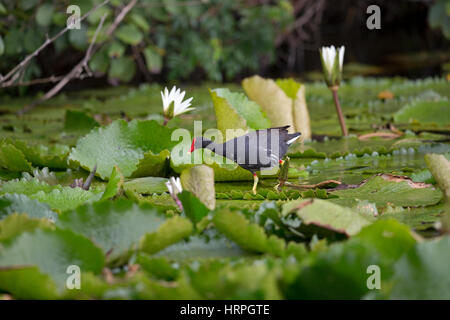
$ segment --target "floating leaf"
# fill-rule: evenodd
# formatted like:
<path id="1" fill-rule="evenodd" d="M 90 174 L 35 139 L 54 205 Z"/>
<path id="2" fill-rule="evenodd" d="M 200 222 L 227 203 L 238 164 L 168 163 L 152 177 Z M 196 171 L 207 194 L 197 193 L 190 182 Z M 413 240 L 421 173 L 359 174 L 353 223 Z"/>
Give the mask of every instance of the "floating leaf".
<path id="1" fill-rule="evenodd" d="M 166 248 L 155 255 L 158 257 L 166 257 L 178 261 L 191 260 L 203 258 L 237 257 L 245 256 L 249 256 L 249 253 L 243 250 L 236 244 L 223 236 L 217 235 L 210 237 L 197 235 L 193 235 L 184 241 L 181 241 Z"/>
<path id="2" fill-rule="evenodd" d="M 298 274 L 288 286 L 286 292 L 286 298 L 291 299 L 360 299 L 369 293 L 368 280 L 371 274 L 368 270 L 370 266 L 378 266 L 381 271 L 381 281 L 388 278 L 393 272 L 393 263 L 414 246 L 415 242 L 407 228 L 394 221 L 378 221 L 361 230 L 361 233 L 344 242 L 334 244 L 327 248 L 312 253 L 309 257 L 309 262 L 305 267 L 298 270 Z M 382 289 L 385 284 L 381 283 Z M 396 247 L 392 248 L 394 242 Z"/>
<path id="3" fill-rule="evenodd" d="M 96 189 L 86 190 L 79 188 L 72 188 L 67 186 L 55 185 L 53 186 L 46 183 L 35 178 L 31 179 L 25 179 L 9 181 L 3 184 L 0 190 L 0 195 L 10 193 L 18 193 L 26 195 L 30 198 L 35 199 L 48 204 L 51 209 L 59 210 L 61 211 L 73 209 L 84 203 L 96 201 L 100 199 L 102 195 L 101 190 Z"/>
<path id="4" fill-rule="evenodd" d="M 13 241 L 3 245 L 0 254 L 0 268 L 13 268 L 27 266 L 37 266 L 42 274 L 49 275 L 60 291 L 65 288 L 66 280 L 68 276 L 66 271 L 69 266 L 75 265 L 85 272 L 90 271 L 98 274 L 102 270 L 104 262 L 104 257 L 100 249 L 96 247 L 87 239 L 80 235 L 75 234 L 69 230 L 59 230 L 37 229 L 32 232 L 25 232 L 14 238 Z M 6 284 L 0 281 L 0 287 L 5 290 L 9 289 Z M 30 296 L 35 289 L 30 286 L 27 291 Z M 9 284 L 15 286 L 15 281 Z M 4 272 L 0 269 L 0 274 Z"/>
<path id="5" fill-rule="evenodd" d="M 79 140 L 76 147 L 72 149 L 69 159 L 78 163 L 84 168 L 91 171 L 97 163 L 97 174 L 103 179 L 108 179 L 114 166 L 116 164 L 125 177 L 151 175 L 162 175 L 166 158 L 170 155 L 169 151 L 177 142 L 171 140 L 171 134 L 173 130 L 159 124 L 155 121 L 146 121 L 134 120 L 128 123 L 123 120 L 117 120 L 107 127 L 95 129 Z"/>
<path id="6" fill-rule="evenodd" d="M 63 169 L 68 168 L 67 160 L 70 150 L 70 148 L 66 145 L 58 144 L 47 146 L 39 144 L 37 145 L 29 144 L 23 141 L 17 140 L 12 142 L 11 143 L 25 155 L 26 159 L 36 166 L 43 167 L 58 169 Z"/>
<path id="7" fill-rule="evenodd" d="M 149 254 L 153 254 L 183 239 L 188 237 L 193 232 L 193 227 L 192 223 L 188 220 L 179 216 L 174 216 L 163 223 L 157 232 L 151 233 L 144 236 L 141 240 L 140 245 L 140 249 L 144 252 Z"/>
<path id="8" fill-rule="evenodd" d="M 188 191 L 183 190 L 178 196 L 183 206 L 183 210 L 188 218 L 194 223 L 197 223 L 204 218 L 211 210 L 192 193 Z"/>
<path id="9" fill-rule="evenodd" d="M 273 127 L 277 127 L 281 126 L 290 125 L 289 132 L 301 132 L 304 139 L 311 139 L 311 132 L 309 114 L 305 98 L 305 86 L 298 83 L 291 79 L 282 79 L 275 81 L 271 79 L 267 79 L 257 76 L 253 76 L 243 80 L 242 85 L 250 99 L 251 99 L 260 105 L 270 120 Z"/>
<path id="10" fill-rule="evenodd" d="M 30 218 L 27 214 L 22 214 L 14 213 L 9 215 L 0 221 L 0 242 L 5 242 L 3 241 L 9 240 L 18 235 L 24 232 L 29 232 L 33 231 L 38 228 L 51 228 L 53 224 L 49 220 L 43 219 Z"/>
<path id="11" fill-rule="evenodd" d="M 29 172 L 32 170 L 31 163 L 28 161 L 23 153 L 13 145 L 8 143 L 5 141 L 0 141 L 0 167 L 1 167 L 9 171 L 18 172 Z"/>
<path id="12" fill-rule="evenodd" d="M 6 216 L 15 213 L 25 213 L 29 216 L 35 218 L 45 218 L 54 221 L 57 219 L 57 213 L 51 210 L 49 206 L 46 204 L 30 198 L 23 194 L 6 194 L 0 197 L 0 219 Z"/>
<path id="13" fill-rule="evenodd" d="M 369 225 L 372 221 L 365 216 L 349 208 L 342 207 L 325 200 L 317 199 L 306 199 L 302 200 L 297 200 L 289 202 L 283 205 L 283 210 L 282 215 L 285 216 L 294 211 L 301 220 L 301 223 L 298 229 L 299 233 L 307 233 L 311 234 L 316 232 L 322 228 L 350 236 L 357 234 L 363 227 Z M 313 226 L 316 228 L 311 228 Z"/>
<path id="14" fill-rule="evenodd" d="M 450 299 L 450 272 L 449 268 L 450 260 L 450 238 L 449 236 L 433 241 L 428 241 L 417 244 L 414 250 L 410 251 L 395 264 L 395 272 L 391 280 L 393 285 L 392 290 L 387 289 L 389 299 L 412 299 L 416 300 L 427 299 Z"/>
<path id="15" fill-rule="evenodd" d="M 99 125 L 97 121 L 95 120 L 85 112 L 77 110 L 66 110 L 64 122 L 64 130 L 67 132 L 79 131 L 83 132 L 87 132 Z"/>
<path id="16" fill-rule="evenodd" d="M 160 213 L 153 206 L 145 205 L 140 206 L 129 201 L 121 200 L 111 202 L 101 202 L 82 206 L 72 211 L 61 214 L 57 224 L 62 227 L 84 235 L 98 245 L 108 257 L 109 261 L 123 260 L 129 257 L 132 251 L 139 249 L 139 244 L 142 238 L 148 234 L 157 233 L 162 226 L 169 218 Z M 169 229 L 166 231 L 175 237 L 177 233 Z"/>
<path id="17" fill-rule="evenodd" d="M 218 230 L 231 240 L 232 240 L 238 244 L 243 248 L 251 251 L 263 253 L 270 253 L 280 257 L 283 253 L 285 248 L 285 244 L 284 240 L 274 235 L 270 236 L 266 235 L 263 228 L 256 224 L 250 223 L 241 213 L 227 209 L 224 209 L 219 211 L 215 212 L 213 219 L 214 224 Z"/>
<path id="18" fill-rule="evenodd" d="M 242 129 L 247 132 L 250 129 L 262 129 L 270 127 L 270 122 L 262 111 L 259 105 L 249 100 L 244 94 L 231 92 L 229 89 L 215 89 L 210 92 L 213 101 L 217 124 L 217 128 L 221 131 L 224 139 L 227 140 L 234 138 L 236 136 L 226 136 L 226 129 Z"/>
<path id="19" fill-rule="evenodd" d="M 394 121 L 397 123 L 402 123 L 417 122 L 423 124 L 431 123 L 439 125 L 450 125 L 450 101 L 420 101 L 407 105 L 394 114 Z"/>
<path id="20" fill-rule="evenodd" d="M 145 194 L 150 195 L 154 193 L 162 193 L 167 191 L 167 188 L 165 184 L 168 180 L 167 178 L 155 177 L 143 177 L 141 178 L 137 178 L 125 181 L 124 186 L 125 191 L 130 191 L 139 194 Z"/>
<path id="21" fill-rule="evenodd" d="M 50 299 L 55 299 L 59 296 L 56 284 L 52 279 L 50 275 L 40 272 L 39 268 L 35 266 L 22 266 L 20 267 L 16 267 L 6 268 L 2 270 L 0 268 L 0 288 L 7 291 L 17 299 L 35 299 L 39 300 Z"/>
<path id="22" fill-rule="evenodd" d="M 104 192 L 101 197 L 100 200 L 106 200 L 111 198 L 117 195 L 123 185 L 124 181 L 123 175 L 121 173 L 117 166 L 114 166 L 107 185 Z"/>
<path id="23" fill-rule="evenodd" d="M 421 185 L 416 187 L 411 180 L 405 179 L 391 179 L 389 175 L 372 177 L 358 188 L 333 191 L 332 194 L 340 197 L 335 199 L 330 199 L 331 202 L 347 206 L 353 206 L 357 204 L 356 199 L 367 200 L 376 204 L 378 208 L 384 207 L 388 204 L 400 206 L 421 206 L 437 204 L 442 198 L 442 192 L 432 186 Z"/>

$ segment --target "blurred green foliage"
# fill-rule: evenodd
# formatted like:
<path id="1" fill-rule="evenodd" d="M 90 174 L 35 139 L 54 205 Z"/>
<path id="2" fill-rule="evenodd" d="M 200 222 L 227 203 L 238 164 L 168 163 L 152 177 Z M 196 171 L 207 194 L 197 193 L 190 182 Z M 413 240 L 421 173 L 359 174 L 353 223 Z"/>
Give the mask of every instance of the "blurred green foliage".
<path id="1" fill-rule="evenodd" d="M 429 23 L 432 28 L 436 29 L 440 28 L 442 32 L 447 39 L 450 39 L 450 0 L 437 0 L 431 7 L 428 13 L 428 17 Z"/>
<path id="2" fill-rule="evenodd" d="M 86 50 L 102 16 L 108 14 L 106 21 L 96 42 L 104 42 L 103 48 L 93 56 L 89 64 L 90 68 L 98 75 L 106 74 L 113 81 L 129 82 L 137 72 L 152 74 L 161 74 L 166 79 L 187 79 L 198 75 L 217 81 L 233 78 L 242 71 L 256 71 L 263 63 L 267 64 L 274 60 L 276 42 L 274 37 L 287 29 L 293 20 L 291 3 L 287 0 L 278 0 L 262 5 L 249 0 L 238 1 L 230 0 L 140 0 L 119 26 L 111 38 L 106 39 L 105 32 L 122 6 L 129 2 L 124 0 L 111 0 L 108 4 L 98 9 L 82 22 L 80 30 L 71 30 L 54 42 L 53 47 L 45 52 L 51 55 L 43 58 L 59 60 L 79 57 L 81 51 Z M 82 15 L 104 0 L 26 0 L 10 1 L 0 0 L 0 72 L 5 73 L 43 43 L 47 36 L 52 36 L 65 27 L 68 19 L 72 15 L 65 13 L 69 5 L 79 5 Z M 22 79 L 27 80 L 41 76 L 46 70 L 42 59 L 38 60 L 34 59 L 29 65 Z M 138 70 L 138 59 L 145 63 L 145 67 Z"/>

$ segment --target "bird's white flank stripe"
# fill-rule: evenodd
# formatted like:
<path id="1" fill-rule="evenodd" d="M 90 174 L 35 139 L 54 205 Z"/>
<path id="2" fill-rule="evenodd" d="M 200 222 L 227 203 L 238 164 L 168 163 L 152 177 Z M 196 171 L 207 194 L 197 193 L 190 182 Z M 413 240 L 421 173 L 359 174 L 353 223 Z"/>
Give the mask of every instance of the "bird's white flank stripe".
<path id="1" fill-rule="evenodd" d="M 298 136 L 293 138 L 287 141 L 286 143 L 289 145 L 299 138 L 300 136 L 301 135 Z"/>

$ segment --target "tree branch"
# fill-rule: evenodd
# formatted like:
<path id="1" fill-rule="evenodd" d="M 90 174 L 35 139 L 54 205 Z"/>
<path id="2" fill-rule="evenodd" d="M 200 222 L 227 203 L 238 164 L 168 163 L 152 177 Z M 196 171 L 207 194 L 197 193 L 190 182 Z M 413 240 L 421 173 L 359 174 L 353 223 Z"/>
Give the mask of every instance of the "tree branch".
<path id="1" fill-rule="evenodd" d="M 65 76 L 50 90 L 43 96 L 37 100 L 30 104 L 26 106 L 18 112 L 18 115 L 21 115 L 29 111 L 44 101 L 45 101 L 52 97 L 62 89 L 68 82 L 74 78 L 79 77 L 82 73 L 83 69 L 87 68 L 87 64 L 91 57 L 95 50 L 93 50 L 98 34 L 101 29 L 106 18 L 107 14 L 105 14 L 101 19 L 96 30 L 93 38 L 83 59 Z"/>
<path id="2" fill-rule="evenodd" d="M 67 27 L 63 29 L 51 38 L 47 38 L 45 42 L 38 48 L 34 52 L 30 54 L 10 71 L 4 76 L 0 75 L 0 81 L 1 87 L 5 87 L 12 86 L 17 79 L 19 74 L 20 76 L 20 71 L 24 69 L 30 61 L 40 53 L 44 49 L 50 44 L 56 40 L 64 34 L 69 30 L 69 26 L 65 26 Z M 99 8 L 106 4 L 111 0 L 106 0 L 90 10 L 84 15 L 80 18 L 80 22 L 87 18 L 88 16 Z"/>
<path id="3" fill-rule="evenodd" d="M 101 44 L 95 45 L 96 39 L 100 30 L 103 25 L 106 15 L 104 15 L 101 20 L 97 28 L 91 44 L 90 44 L 84 57 L 69 73 L 65 76 L 51 89 L 43 96 L 39 99 L 32 103 L 26 106 L 22 109 L 17 112 L 18 115 L 22 115 L 36 107 L 36 106 L 49 99 L 59 92 L 66 84 L 74 78 L 80 77 L 84 69 L 89 75 L 90 71 L 88 66 L 88 62 L 90 59 L 101 46 Z M 136 4 L 138 0 L 132 0 L 124 7 L 122 9 L 106 32 L 107 37 L 111 36 L 115 30 L 129 12 Z"/>

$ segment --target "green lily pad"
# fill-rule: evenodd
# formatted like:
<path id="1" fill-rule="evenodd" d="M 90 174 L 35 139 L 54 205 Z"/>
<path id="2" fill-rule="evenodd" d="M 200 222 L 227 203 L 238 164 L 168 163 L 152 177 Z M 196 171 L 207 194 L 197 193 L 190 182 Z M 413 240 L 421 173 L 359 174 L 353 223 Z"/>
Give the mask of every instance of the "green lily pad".
<path id="1" fill-rule="evenodd" d="M 391 290 L 387 289 L 389 299 L 413 299 L 417 300 L 430 299 L 450 299 L 450 271 L 448 267 L 450 263 L 450 237 L 447 236 L 437 240 L 419 243 L 413 250 L 409 252 L 395 264 L 395 272 L 391 280 L 393 285 Z"/>
<path id="2" fill-rule="evenodd" d="M 4 141 L 0 141 L 0 167 L 13 172 L 30 172 L 32 169 L 31 163 L 28 161 L 23 153 L 13 145 Z"/>
<path id="3" fill-rule="evenodd" d="M 157 253 L 156 256 L 168 258 L 176 261 L 193 260 L 204 258 L 238 257 L 245 256 L 249 256 L 248 252 L 241 249 L 241 247 L 223 236 L 217 236 L 210 238 L 203 236 L 194 235 L 185 240 L 172 245 Z"/>
<path id="4" fill-rule="evenodd" d="M 445 101 L 418 101 L 414 103 L 407 105 L 394 114 L 394 121 L 397 123 L 414 123 L 414 122 L 422 124 L 433 124 L 446 126 L 450 126 L 450 101 L 443 100 Z"/>
<path id="5" fill-rule="evenodd" d="M 25 155 L 26 159 L 30 162 L 35 166 L 42 167 L 46 167 L 56 169 L 64 169 L 69 167 L 67 161 L 70 150 L 68 146 L 60 144 L 55 144 L 50 146 L 46 146 L 41 144 L 30 144 L 20 140 L 16 140 L 11 142 L 11 143 Z"/>
<path id="6" fill-rule="evenodd" d="M 48 219 L 52 221 L 56 221 L 57 217 L 57 213 L 51 210 L 47 204 L 40 202 L 34 199 L 31 199 L 27 196 L 23 194 L 6 194 L 0 197 L 0 220 L 8 215 L 15 213 L 25 213 L 29 216 L 33 218 L 44 218 Z"/>
<path id="7" fill-rule="evenodd" d="M 67 186 L 55 185 L 50 185 L 43 181 L 41 181 L 35 178 L 31 179 L 28 179 L 23 178 L 19 180 L 13 180 L 3 183 L 0 190 L 0 195 L 11 193 L 15 193 L 27 195 L 30 199 L 35 199 L 41 202 L 47 203 L 50 207 L 52 209 L 61 211 L 73 209 L 82 204 L 99 200 L 102 196 L 102 190 L 94 188 L 90 190 L 86 190 L 79 188 L 72 188 Z"/>
<path id="8" fill-rule="evenodd" d="M 259 104 L 267 115 L 271 122 L 273 127 L 277 127 L 281 126 L 290 125 L 289 132 L 302 132 L 302 139 L 311 139 L 311 133 L 310 119 L 305 97 L 305 86 L 292 79 L 280 79 L 275 81 L 271 79 L 265 79 L 258 76 L 253 76 L 243 80 L 242 85 L 250 99 Z"/>
<path id="9" fill-rule="evenodd" d="M 69 266 L 75 265 L 85 272 L 91 271 L 97 274 L 101 272 L 104 262 L 104 256 L 100 249 L 95 246 L 87 239 L 68 230 L 54 229 L 56 230 L 41 229 L 37 229 L 32 232 L 25 232 L 16 237 L 8 243 L 3 245 L 0 254 L 0 269 L 3 269 L 27 266 L 37 266 L 42 274 L 48 275 L 55 284 L 59 291 L 62 291 L 65 287 L 68 276 L 66 271 Z M 10 288 L 6 287 L 4 282 L 0 281 L 0 288 L 8 291 Z M 33 292 L 35 288 L 29 286 L 28 293 Z M 15 282 L 9 283 L 13 287 Z M 4 271 L 0 270 L 0 274 Z M 14 287 L 10 290 L 14 291 Z M 26 272 L 24 276 L 28 275 Z"/>
<path id="10" fill-rule="evenodd" d="M 26 214 L 13 213 L 0 220 L 0 242 L 7 241 L 24 232 L 29 232 L 33 231 L 38 228 L 47 228 L 51 229 L 53 225 L 49 220 L 43 218 L 41 219 L 31 218 Z"/>
<path id="11" fill-rule="evenodd" d="M 167 178 L 157 177 L 140 177 L 142 178 L 137 178 L 129 180 L 124 182 L 124 190 L 132 192 L 139 194 L 143 194 L 150 195 L 154 193 L 158 193 L 159 194 L 167 191 L 167 188 L 165 184 L 168 180 Z"/>
<path id="12" fill-rule="evenodd" d="M 178 197 L 182 204 L 183 210 L 186 215 L 193 223 L 197 223 L 201 221 L 210 211 L 210 209 L 206 207 L 204 203 L 199 200 L 194 194 L 188 191 L 183 190 L 178 196 Z"/>
<path id="13" fill-rule="evenodd" d="M 371 273 L 368 272 L 370 266 L 378 266 L 381 271 L 381 285 L 383 289 L 385 279 L 389 279 L 393 272 L 393 264 L 406 252 L 414 248 L 415 241 L 408 228 L 395 221 L 377 221 L 361 230 L 361 232 L 347 241 L 333 244 L 319 251 L 312 252 L 309 256 L 308 262 L 296 272 L 299 272 L 288 285 L 285 293 L 287 299 L 363 299 L 370 291 L 367 285 Z"/>
<path id="14" fill-rule="evenodd" d="M 87 135 L 81 138 L 78 142 L 76 147 L 72 149 L 69 159 L 77 163 L 90 171 L 97 165 L 97 174 L 103 179 L 108 179 L 115 164 L 125 177 L 134 177 L 148 175 L 162 175 L 166 159 L 170 155 L 169 151 L 177 142 L 171 140 L 171 135 L 173 130 L 159 124 L 155 121 L 148 121 L 134 120 L 128 123 L 123 120 L 116 120 L 107 127 L 103 127 L 93 130 Z"/>
<path id="15" fill-rule="evenodd" d="M 283 205 L 282 215 L 286 216 L 290 213 L 295 212 L 300 219 L 302 221 L 297 229 L 300 233 L 306 234 L 317 233 L 321 229 L 329 230 L 351 236 L 355 235 L 364 227 L 372 223 L 373 220 L 351 209 L 334 204 L 326 200 L 316 199 L 304 199 L 288 202 Z"/>
<path id="16" fill-rule="evenodd" d="M 158 230 L 169 218 L 158 212 L 153 206 L 148 205 L 137 205 L 132 202 L 123 200 L 119 200 L 114 202 L 101 202 L 82 206 L 72 211 L 68 211 L 61 214 L 58 220 L 57 225 L 63 228 L 82 234 L 93 241 L 97 245 L 107 254 L 108 260 L 115 262 L 120 259 L 123 262 L 135 250 L 139 249 L 140 241 L 146 234 L 159 232 Z M 177 234 L 172 230 L 167 230 L 173 237 Z"/>
<path id="17" fill-rule="evenodd" d="M 215 89 L 210 92 L 213 102 L 216 115 L 217 127 L 222 133 L 224 141 L 234 138 L 236 136 L 226 136 L 226 129 L 242 129 L 246 131 L 250 129 L 264 129 L 270 127 L 270 122 L 262 111 L 259 105 L 249 100 L 244 94 L 231 92 L 229 89 Z"/>
<path id="18" fill-rule="evenodd" d="M 365 200 L 375 203 L 378 208 L 386 207 L 389 204 L 398 206 L 411 207 L 433 205 L 439 203 L 442 198 L 442 192 L 438 189 L 432 186 L 420 185 L 416 185 L 407 179 L 392 179 L 388 176 L 376 176 L 369 179 L 359 187 L 353 189 L 339 190 L 331 192 L 334 195 L 340 197 L 328 200 L 338 204 L 351 207 L 357 204 L 356 199 Z"/>
<path id="19" fill-rule="evenodd" d="M 223 209 L 214 213 L 213 222 L 217 229 L 225 235 L 225 236 L 239 245 L 244 249 L 255 252 L 264 253 L 270 253 L 277 256 L 282 256 L 286 245 L 284 240 L 274 235 L 270 236 L 266 235 L 263 228 L 256 224 L 249 222 L 240 212 Z"/>
<path id="20" fill-rule="evenodd" d="M 124 179 L 120 171 L 117 166 L 114 166 L 107 185 L 104 191 L 100 200 L 107 200 L 116 196 L 122 187 L 124 182 Z"/>
<path id="21" fill-rule="evenodd" d="M 66 110 L 64 122 L 64 131 L 69 132 L 88 132 L 92 129 L 99 126 L 98 122 L 84 111 L 74 110 Z"/>
<path id="22" fill-rule="evenodd" d="M 57 287 L 50 275 L 42 273 L 37 266 L 24 266 L 18 267 L 7 268 L 3 270 L 0 270 L 0 288 L 9 292 L 13 296 L 18 299 L 49 300 L 59 298 L 59 293 Z"/>

